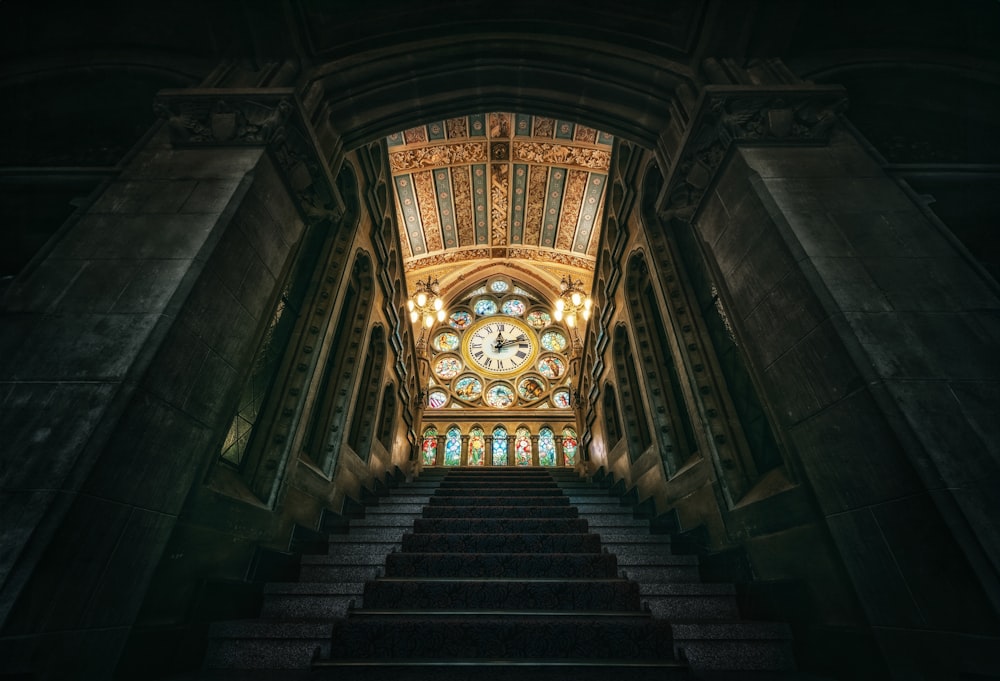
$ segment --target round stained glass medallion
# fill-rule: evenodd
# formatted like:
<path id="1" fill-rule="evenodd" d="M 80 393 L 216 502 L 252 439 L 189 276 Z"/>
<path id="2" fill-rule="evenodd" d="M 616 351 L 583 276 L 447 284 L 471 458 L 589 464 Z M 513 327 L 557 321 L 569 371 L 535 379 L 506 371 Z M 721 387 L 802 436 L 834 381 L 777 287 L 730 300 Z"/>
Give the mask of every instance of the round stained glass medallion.
<path id="1" fill-rule="evenodd" d="M 571 406 L 570 401 L 570 394 L 568 390 L 561 389 L 554 392 L 552 396 L 553 405 L 559 408 L 568 408 Z"/>
<path id="2" fill-rule="evenodd" d="M 518 299 L 511 299 L 504 302 L 501 307 L 504 314 L 519 317 L 524 315 L 525 309 L 524 302 Z"/>
<path id="3" fill-rule="evenodd" d="M 495 384 L 487 390 L 484 400 L 487 405 L 496 408 L 506 408 L 512 405 L 515 399 L 514 391 L 507 384 Z"/>
<path id="4" fill-rule="evenodd" d="M 439 390 L 434 390 L 429 393 L 428 398 L 428 408 L 435 409 L 443 407 L 447 402 L 448 398 L 447 394 Z"/>
<path id="5" fill-rule="evenodd" d="M 563 334 L 557 331 L 548 331 L 542 334 L 540 341 L 543 348 L 549 351 L 556 352 L 560 352 L 566 348 L 567 344 L 567 339 Z"/>
<path id="6" fill-rule="evenodd" d="M 522 379 L 517 385 L 518 393 L 522 400 L 529 401 L 533 401 L 541 397 L 545 390 L 545 386 L 540 378 L 533 376 L 529 376 Z"/>
<path id="7" fill-rule="evenodd" d="M 505 281 L 501 280 L 497 280 L 490 283 L 490 288 L 493 292 L 498 293 L 502 293 L 506 292 L 509 288 L 509 284 Z"/>
<path id="8" fill-rule="evenodd" d="M 549 313 L 541 310 L 535 310 L 528 313 L 526 320 L 529 325 L 536 329 L 541 329 L 551 324 L 551 317 Z"/>
<path id="9" fill-rule="evenodd" d="M 459 336 L 456 334 L 448 331 L 438 334 L 434 339 L 433 344 L 436 349 L 440 351 L 451 351 L 457 349 L 459 345 Z"/>
<path id="10" fill-rule="evenodd" d="M 453 389 L 455 393 L 460 399 L 470 402 L 478 400 L 482 394 L 482 384 L 480 380 L 473 376 L 463 376 L 456 381 Z"/>
<path id="11" fill-rule="evenodd" d="M 439 359 L 434 366 L 434 373 L 440 378 L 444 380 L 449 380 L 458 375 L 462 368 L 462 363 L 456 356 L 447 356 Z"/>
<path id="12" fill-rule="evenodd" d="M 486 316 L 495 314 L 498 308 L 496 302 L 488 298 L 480 298 L 474 302 L 474 310 L 477 316 Z"/>
<path id="13" fill-rule="evenodd" d="M 544 377 L 550 380 L 555 380 L 561 377 L 565 370 L 565 366 L 562 360 L 557 357 L 547 355 L 538 361 L 538 370 Z"/>
<path id="14" fill-rule="evenodd" d="M 473 320 L 472 315 L 468 312 L 463 310 L 459 310 L 452 313 L 449 318 L 449 325 L 453 328 L 459 330 L 463 330 L 471 324 Z"/>

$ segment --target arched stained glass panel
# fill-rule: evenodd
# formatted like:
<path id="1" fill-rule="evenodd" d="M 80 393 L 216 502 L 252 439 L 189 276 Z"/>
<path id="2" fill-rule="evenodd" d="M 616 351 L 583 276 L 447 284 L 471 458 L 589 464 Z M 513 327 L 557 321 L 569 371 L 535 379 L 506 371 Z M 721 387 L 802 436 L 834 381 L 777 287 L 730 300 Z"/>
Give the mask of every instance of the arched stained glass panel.
<path id="1" fill-rule="evenodd" d="M 564 464 L 567 466 L 575 466 L 578 447 L 577 435 L 574 429 L 567 427 L 562 430 L 563 444 L 563 450 Z"/>
<path id="2" fill-rule="evenodd" d="M 477 426 L 470 430 L 469 437 L 468 465 L 473 466 L 483 466 L 485 458 L 485 434 L 483 429 Z"/>
<path id="3" fill-rule="evenodd" d="M 530 432 L 526 427 L 520 427 L 515 432 L 515 464 L 519 466 L 530 466 L 532 463 L 531 439 Z"/>
<path id="4" fill-rule="evenodd" d="M 506 429 L 499 427 L 493 430 L 492 459 L 492 464 L 496 466 L 508 465 L 507 434 Z"/>
<path id="5" fill-rule="evenodd" d="M 456 425 L 447 431 L 447 435 L 445 443 L 445 457 L 444 464 L 447 466 L 456 466 L 460 465 L 461 459 L 461 449 L 462 443 L 461 432 Z"/>
<path id="6" fill-rule="evenodd" d="M 543 466 L 556 466 L 556 458 L 555 439 L 553 429 L 544 426 L 539 432 L 538 446 L 539 454 L 539 463 Z"/>
<path id="7" fill-rule="evenodd" d="M 437 453 L 438 435 L 436 428 L 430 427 L 425 429 L 421 448 L 422 452 L 423 465 L 434 465 L 436 460 Z"/>

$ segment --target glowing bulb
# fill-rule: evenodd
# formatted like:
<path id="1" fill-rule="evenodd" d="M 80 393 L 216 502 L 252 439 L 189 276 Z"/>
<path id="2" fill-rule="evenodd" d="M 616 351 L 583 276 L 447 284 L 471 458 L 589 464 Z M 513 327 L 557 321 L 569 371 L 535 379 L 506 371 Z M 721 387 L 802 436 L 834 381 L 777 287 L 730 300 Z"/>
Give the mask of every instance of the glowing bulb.
<path id="1" fill-rule="evenodd" d="M 439 322 L 443 322 L 446 316 L 446 313 L 444 309 L 439 309 L 436 314 L 437 319 Z"/>
<path id="2" fill-rule="evenodd" d="M 590 316 L 590 312 L 591 313 L 589 308 L 585 308 L 582 314 L 584 321 L 585 321 L 589 320 Z"/>
<path id="3" fill-rule="evenodd" d="M 584 306 L 585 310 L 589 311 L 590 310 L 592 306 L 592 301 L 590 297 L 586 298 L 584 302 Z"/>
<path id="4" fill-rule="evenodd" d="M 565 302 L 561 299 L 557 299 L 555 305 L 556 310 L 561 312 L 565 307 Z"/>
<path id="5" fill-rule="evenodd" d="M 582 298 L 578 292 L 574 292 L 571 296 L 572 301 L 573 305 L 578 307 L 581 303 Z"/>
<path id="6" fill-rule="evenodd" d="M 557 307 L 554 311 L 554 317 L 556 321 L 561 321 L 563 316 L 563 311 L 557 305 Z"/>
<path id="7" fill-rule="evenodd" d="M 566 319 L 566 321 L 567 325 L 571 328 L 575 327 L 576 318 L 575 314 L 570 314 Z"/>
<path id="8" fill-rule="evenodd" d="M 414 310 L 410 312 L 410 318 L 412 323 L 416 323 L 419 318 L 419 313 L 415 310 Z"/>
<path id="9" fill-rule="evenodd" d="M 421 292 L 416 295 L 416 305 L 419 307 L 424 307 L 427 301 L 427 297 L 425 293 Z"/>
<path id="10" fill-rule="evenodd" d="M 436 298 L 434 301 L 433 306 L 435 310 L 441 310 L 443 307 L 443 300 L 440 298 Z"/>
<path id="11" fill-rule="evenodd" d="M 434 322 L 434 317 L 429 314 L 428 314 L 424 316 L 424 326 L 428 328 L 432 327 Z"/>
<path id="12" fill-rule="evenodd" d="M 407 302 L 407 307 L 410 312 L 413 312 L 415 306 L 413 301 L 414 300 L 410 299 Z"/>

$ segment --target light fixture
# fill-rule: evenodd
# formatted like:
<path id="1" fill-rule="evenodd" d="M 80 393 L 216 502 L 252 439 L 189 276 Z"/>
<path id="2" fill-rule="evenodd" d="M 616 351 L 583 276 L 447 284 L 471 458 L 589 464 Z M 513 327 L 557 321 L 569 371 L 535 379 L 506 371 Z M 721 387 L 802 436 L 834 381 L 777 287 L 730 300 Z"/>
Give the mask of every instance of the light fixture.
<path id="1" fill-rule="evenodd" d="M 424 327 L 429 328 L 433 326 L 435 321 L 443 322 L 446 316 L 443 300 L 439 296 L 439 284 L 437 279 L 428 275 L 427 280 L 417 280 L 415 284 L 416 294 L 413 298 L 408 299 L 407 304 L 412 324 L 422 319 Z"/>
<path id="2" fill-rule="evenodd" d="M 570 277 L 563 276 L 560 283 L 560 297 L 556 299 L 553 314 L 557 322 L 565 319 L 566 325 L 573 329 L 579 321 L 577 317 L 582 317 L 582 322 L 589 320 L 592 306 L 592 299 L 586 295 L 582 288 L 583 284 L 582 280 L 574 280 Z"/>

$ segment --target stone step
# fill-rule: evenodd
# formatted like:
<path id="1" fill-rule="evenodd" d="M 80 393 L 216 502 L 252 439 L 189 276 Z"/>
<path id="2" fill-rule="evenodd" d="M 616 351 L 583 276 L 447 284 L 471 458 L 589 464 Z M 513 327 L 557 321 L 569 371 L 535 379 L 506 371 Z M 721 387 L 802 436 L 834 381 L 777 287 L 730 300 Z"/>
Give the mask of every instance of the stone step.
<path id="1" fill-rule="evenodd" d="M 413 532 L 434 534 L 455 533 L 481 533 L 485 534 L 508 533 L 584 534 L 588 532 L 588 520 L 577 518 L 420 518 L 413 521 Z"/>
<path id="2" fill-rule="evenodd" d="M 387 660 L 380 658 L 376 660 L 322 660 L 315 663 L 311 678 L 334 678 L 340 681 L 467 681 L 510 681 L 513 677 L 520 681 L 606 681 L 610 679 L 627 679 L 631 681 L 672 681 L 690 678 L 686 665 L 672 660 L 611 659 L 607 660 L 585 660 L 537 658 L 533 659 L 452 659 L 431 660 L 415 659 Z"/>
<path id="3" fill-rule="evenodd" d="M 518 505 L 541 506 L 570 506 L 570 498 L 562 496 L 477 496 L 461 495 L 463 496 L 434 496 L 429 499 L 428 505 L 433 506 L 466 505 L 487 506 L 513 506 Z"/>
<path id="4" fill-rule="evenodd" d="M 735 621 L 731 622 L 715 622 L 673 623 L 673 644 L 678 657 L 684 657 L 693 670 L 742 672 L 763 671 L 792 671 L 796 670 L 791 631 L 787 624 L 775 622 Z"/>
<path id="5" fill-rule="evenodd" d="M 400 552 L 386 555 L 386 577 L 553 577 L 564 576 L 587 577 L 617 577 L 617 560 L 614 555 L 606 553 L 557 553 L 551 554 L 491 553 L 452 554 Z"/>
<path id="6" fill-rule="evenodd" d="M 625 566 L 619 565 L 619 573 L 623 576 L 643 584 L 652 583 L 667 583 L 676 582 L 691 583 L 700 581 L 700 575 L 697 565 L 676 564 L 672 565 L 662 565 L 653 567 L 633 565 Z"/>
<path id="7" fill-rule="evenodd" d="M 671 539 L 670 535 L 659 535 L 649 534 L 648 531 L 636 531 L 636 528 L 615 528 L 611 529 L 601 529 L 599 533 L 605 546 L 610 546 L 611 544 L 644 545 L 669 547 L 671 544 Z"/>
<path id="8" fill-rule="evenodd" d="M 386 577 L 366 582 L 364 593 L 364 605 L 366 609 L 390 608 L 397 609 L 467 610 L 472 609 L 495 610 L 500 604 L 506 610 L 626 611 L 639 609 L 639 588 L 637 583 L 617 578 L 591 579 L 567 578 L 537 579 L 517 578 L 392 578 Z"/>
<path id="9" fill-rule="evenodd" d="M 648 604 L 652 614 L 656 617 L 673 621 L 686 620 L 735 620 L 739 618 L 739 611 L 734 584 L 674 583 L 640 584 L 640 597 L 643 603 Z"/>
<path id="10" fill-rule="evenodd" d="M 424 507 L 428 503 L 397 503 L 391 504 L 385 504 L 375 507 L 370 507 L 365 510 L 365 517 L 370 518 L 382 515 L 404 514 L 419 515 Z"/>
<path id="11" fill-rule="evenodd" d="M 361 606 L 364 584 L 359 582 L 321 583 L 295 582 L 293 583 L 270 583 L 265 585 L 263 604 L 260 617 L 271 619 L 329 619 L 346 616 L 350 606 Z"/>
<path id="12" fill-rule="evenodd" d="M 558 658 L 673 659 L 673 651 L 669 623 L 651 617 L 619 615 L 605 617 L 496 615 L 485 616 L 408 614 L 355 617 L 335 623 L 330 658 L 345 658 L 496 658 L 527 659 L 543 657 Z"/>
<path id="13" fill-rule="evenodd" d="M 481 497 L 499 494 L 510 496 L 523 496 L 556 497 L 563 496 L 562 491 L 557 488 L 539 487 L 534 488 L 530 487 L 517 487 L 505 488 L 500 492 L 494 489 L 479 487 L 459 487 L 437 490 L 435 497 L 446 497 L 469 496 Z"/>
<path id="14" fill-rule="evenodd" d="M 601 542 L 604 548 L 615 553 L 621 566 L 640 565 L 659 565 L 663 564 L 674 565 L 682 564 L 689 565 L 698 565 L 698 560 L 697 556 L 686 554 L 675 555 L 665 546 L 660 546 L 613 544 Z"/>
<path id="15" fill-rule="evenodd" d="M 317 650 L 320 658 L 328 658 L 331 647 L 332 624 L 328 621 L 305 621 L 295 622 L 263 620 L 219 621 L 210 625 L 204 669 L 253 670 L 309 669 Z"/>
<path id="16" fill-rule="evenodd" d="M 601 553 L 600 536 L 591 533 L 583 534 L 537 534 L 525 533 L 503 534 L 407 534 L 402 537 L 403 552 L 435 553 Z"/>
<path id="17" fill-rule="evenodd" d="M 485 518 L 489 517 L 498 518 L 579 518 L 577 508 L 567 505 L 541 506 L 518 505 L 512 506 L 486 505 L 482 506 L 436 505 L 429 505 L 423 509 L 422 518 Z"/>
<path id="18" fill-rule="evenodd" d="M 326 583 L 347 582 L 354 582 L 363 583 L 380 575 L 385 570 L 383 565 L 374 566 L 370 565 L 351 565 L 320 563 L 304 564 L 300 567 L 300 580 L 304 582 L 322 582 Z"/>

